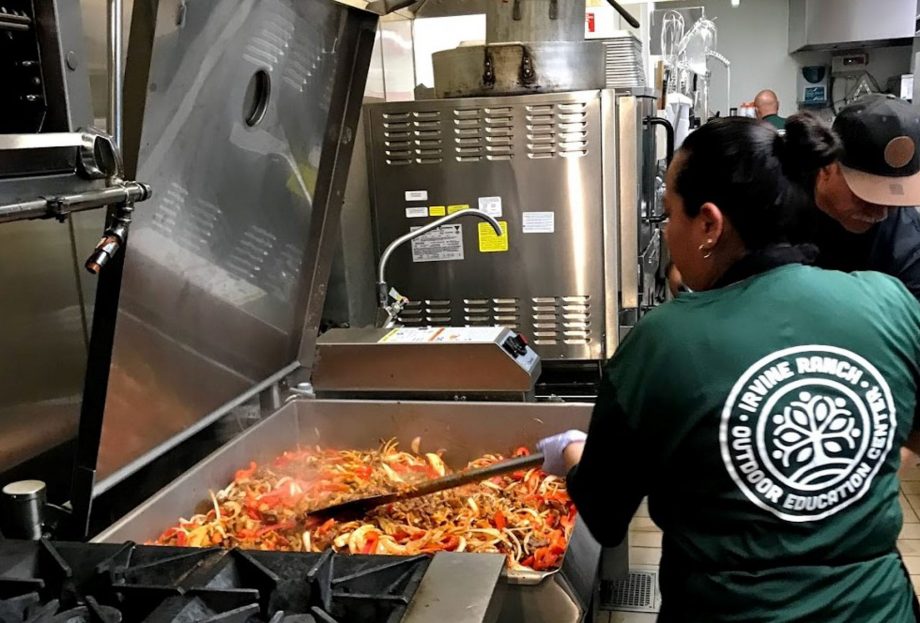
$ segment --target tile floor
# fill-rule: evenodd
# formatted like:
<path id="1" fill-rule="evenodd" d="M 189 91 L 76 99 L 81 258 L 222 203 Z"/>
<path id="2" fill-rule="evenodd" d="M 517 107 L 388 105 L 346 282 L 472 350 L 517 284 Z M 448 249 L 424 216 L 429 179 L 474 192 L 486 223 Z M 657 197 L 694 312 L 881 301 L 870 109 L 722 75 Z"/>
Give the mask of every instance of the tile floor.
<path id="1" fill-rule="evenodd" d="M 904 517 L 904 523 L 898 542 L 898 546 L 911 577 L 916 592 L 920 595 L 920 465 L 914 465 L 901 469 L 901 492 L 899 497 Z M 647 504 L 643 502 L 631 523 L 629 537 L 631 566 L 652 566 L 657 568 L 660 561 L 662 533 L 648 516 Z M 609 623 L 653 623 L 657 615 L 621 612 L 615 612 L 610 616 Z"/>

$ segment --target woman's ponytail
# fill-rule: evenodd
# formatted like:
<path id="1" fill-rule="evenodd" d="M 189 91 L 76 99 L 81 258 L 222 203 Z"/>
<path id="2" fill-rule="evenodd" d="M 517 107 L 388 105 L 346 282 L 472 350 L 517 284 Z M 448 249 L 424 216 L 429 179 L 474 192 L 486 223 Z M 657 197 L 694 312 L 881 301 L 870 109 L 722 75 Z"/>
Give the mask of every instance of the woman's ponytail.
<path id="1" fill-rule="evenodd" d="M 785 135 L 782 148 L 777 152 L 781 159 L 786 176 L 801 186 L 808 192 L 809 196 L 813 194 L 816 177 L 820 169 L 839 160 L 843 154 L 843 144 L 831 128 L 818 118 L 808 113 L 799 113 L 787 119 L 785 127 Z"/>

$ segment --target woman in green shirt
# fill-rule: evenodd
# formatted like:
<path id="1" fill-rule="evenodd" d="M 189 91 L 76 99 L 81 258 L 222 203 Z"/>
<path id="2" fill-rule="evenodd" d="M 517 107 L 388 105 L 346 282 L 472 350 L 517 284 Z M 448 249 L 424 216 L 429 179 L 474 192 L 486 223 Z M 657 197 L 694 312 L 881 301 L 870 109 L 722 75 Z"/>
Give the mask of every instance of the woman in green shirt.
<path id="1" fill-rule="evenodd" d="M 920 305 L 897 279 L 877 273 L 847 274 L 808 267 L 811 250 L 785 244 L 786 220 L 795 193 L 783 170 L 787 145 L 772 129 L 751 119 L 731 118 L 710 122 L 688 137 L 667 173 L 666 236 L 672 258 L 692 291 L 648 313 L 629 334 L 607 366 L 588 434 L 572 431 L 541 441 L 548 471 L 567 475 L 569 490 L 584 521 L 602 545 L 619 544 L 640 501 L 648 496 L 650 515 L 664 533 L 660 580 L 663 601 L 659 621 L 719 622 L 865 622 L 904 623 L 916 620 L 911 584 L 895 547 L 902 520 L 898 497 L 899 450 L 915 427 L 920 363 Z"/>

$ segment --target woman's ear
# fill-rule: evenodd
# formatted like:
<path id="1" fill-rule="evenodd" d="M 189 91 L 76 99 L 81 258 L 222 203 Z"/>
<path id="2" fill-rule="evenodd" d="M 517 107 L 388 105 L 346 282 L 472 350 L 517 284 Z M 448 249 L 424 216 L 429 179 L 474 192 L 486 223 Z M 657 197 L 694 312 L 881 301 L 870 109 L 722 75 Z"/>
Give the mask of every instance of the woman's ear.
<path id="1" fill-rule="evenodd" d="M 717 244 L 723 232 L 725 224 L 724 220 L 724 216 L 720 209 L 713 203 L 707 202 L 702 205 L 697 219 L 700 229 L 700 233 L 705 240 L 712 240 L 713 245 Z"/>

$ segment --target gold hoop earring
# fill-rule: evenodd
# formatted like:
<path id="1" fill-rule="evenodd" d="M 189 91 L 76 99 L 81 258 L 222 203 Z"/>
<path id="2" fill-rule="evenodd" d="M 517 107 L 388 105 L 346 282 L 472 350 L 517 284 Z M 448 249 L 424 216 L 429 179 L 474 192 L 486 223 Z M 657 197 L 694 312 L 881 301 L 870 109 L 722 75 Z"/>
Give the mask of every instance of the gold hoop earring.
<path id="1" fill-rule="evenodd" d="M 714 251 L 710 248 L 707 252 L 702 255 L 703 259 L 707 259 L 711 258 L 713 252 Z M 699 247 L 699 251 L 702 252 L 704 251 L 705 245 L 701 244 Z"/>

